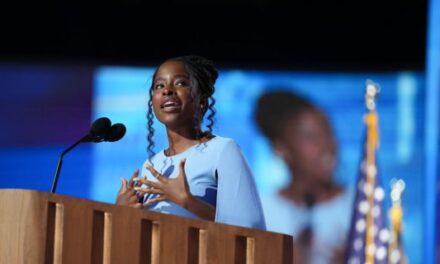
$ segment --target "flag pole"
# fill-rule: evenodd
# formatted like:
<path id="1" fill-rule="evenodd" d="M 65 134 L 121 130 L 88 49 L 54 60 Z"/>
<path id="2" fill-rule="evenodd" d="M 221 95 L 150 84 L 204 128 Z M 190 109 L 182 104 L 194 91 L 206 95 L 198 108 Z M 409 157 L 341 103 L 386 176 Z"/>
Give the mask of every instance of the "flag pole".
<path id="1" fill-rule="evenodd" d="M 374 264 L 375 260 L 375 233 L 379 230 L 375 230 L 373 210 L 374 206 L 374 192 L 376 181 L 377 170 L 376 165 L 376 153 L 379 143 L 378 116 L 376 110 L 376 99 L 379 92 L 379 88 L 377 84 L 367 79 L 366 86 L 365 101 L 367 112 L 363 119 L 367 127 L 366 158 L 365 170 L 366 170 L 366 193 L 368 205 L 368 209 L 366 217 L 366 226 L 365 249 L 365 264 Z"/>
<path id="2" fill-rule="evenodd" d="M 391 233 L 388 250 L 388 263 L 398 263 L 407 264 L 406 256 L 404 254 L 401 243 L 401 242 L 403 211 L 401 203 L 402 199 L 401 198 L 403 192 L 405 188 L 405 182 L 401 179 L 397 180 L 393 179 L 391 183 L 391 195 L 392 205 L 389 211 L 390 225 L 390 233 Z"/>

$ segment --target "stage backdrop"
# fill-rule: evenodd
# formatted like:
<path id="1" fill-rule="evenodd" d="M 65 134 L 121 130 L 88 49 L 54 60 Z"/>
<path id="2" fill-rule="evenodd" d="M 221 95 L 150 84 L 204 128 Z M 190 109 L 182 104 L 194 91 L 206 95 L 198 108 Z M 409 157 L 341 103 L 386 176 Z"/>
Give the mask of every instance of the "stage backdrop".
<path id="1" fill-rule="evenodd" d="M 93 72 L 91 68 L 80 66 L 42 65 L 30 64 L 23 65 L 4 63 L 0 65 L 0 118 L 1 122 L 0 137 L 0 188 L 24 188 L 45 191 L 49 191 L 57 162 L 58 157 L 62 150 L 87 133 L 90 125 L 92 96 Z M 90 146 L 85 145 L 78 147 L 67 156 L 61 175 L 59 184 L 60 190 L 63 194 L 86 198 L 90 197 L 89 184 L 91 173 L 91 151 Z"/>
<path id="2" fill-rule="evenodd" d="M 153 68 L 107 67 L 89 69 L 67 66 L 18 66 L 4 64 L 0 69 L 2 127 L 0 144 L 0 188 L 24 188 L 48 191 L 59 153 L 86 133 L 91 122 L 98 117 L 107 116 L 114 122 L 123 122 L 127 127 L 127 135 L 119 142 L 81 145 L 66 156 L 58 188 L 58 193 L 113 203 L 120 185 L 120 176 L 130 177 L 134 170 L 141 167 L 146 157 L 146 109 Z M 402 178 L 408 183 L 403 197 L 404 215 L 404 244 L 411 263 L 423 263 L 424 237 L 424 199 L 424 120 L 425 86 L 423 73 L 413 72 L 366 73 L 331 73 L 264 71 L 221 69 L 216 92 L 216 117 L 215 134 L 235 139 L 241 147 L 254 173 L 263 204 L 269 230 L 280 232 L 288 232 L 290 219 L 282 216 L 285 209 L 277 196 L 277 190 L 288 182 L 288 173 L 284 165 L 272 152 L 267 142 L 256 128 L 253 118 L 255 99 L 269 87 L 285 87 L 309 97 L 326 111 L 330 118 L 338 140 L 339 154 L 338 169 L 334 176 L 337 181 L 348 188 L 354 188 L 362 146 L 365 81 L 371 79 L 381 85 L 381 92 L 378 103 L 381 142 L 378 157 L 380 173 L 386 192 L 386 205 L 389 206 L 389 183 L 392 178 Z M 157 151 L 165 146 L 164 129 L 155 121 Z"/>
<path id="3" fill-rule="evenodd" d="M 406 247 L 411 249 L 408 253 L 412 263 L 421 263 L 423 244 L 423 195 L 423 158 L 424 98 L 425 94 L 423 74 L 411 72 L 396 72 L 384 74 L 367 73 L 363 74 L 254 71 L 223 69 L 216 87 L 216 117 L 215 134 L 233 138 L 239 143 L 254 173 L 261 196 L 267 220 L 268 229 L 279 232 L 288 232 L 291 219 L 282 203 L 277 196 L 277 190 L 289 181 L 288 173 L 282 162 L 272 152 L 267 142 L 257 130 L 253 117 L 255 102 L 258 96 L 271 87 L 285 87 L 309 97 L 326 111 L 331 119 L 338 141 L 340 151 L 339 164 L 335 177 L 337 181 L 348 188 L 354 188 L 358 170 L 364 126 L 362 120 L 365 109 L 364 103 L 365 81 L 371 79 L 381 85 L 381 91 L 378 101 L 378 108 L 380 120 L 380 148 L 378 154 L 379 169 L 388 199 L 385 205 L 389 206 L 389 184 L 392 178 L 402 178 L 408 183 L 403 198 L 405 231 L 404 242 Z M 146 158 L 146 113 L 149 87 L 151 83 L 153 68 L 134 68 L 102 67 L 95 72 L 93 107 L 93 117 L 109 116 L 115 122 L 124 122 L 128 129 L 126 137 L 119 143 L 95 145 L 93 149 L 93 171 L 91 179 L 90 194 L 93 199 L 112 202 L 120 185 L 119 176 L 129 177 L 136 168 L 140 168 Z M 156 133 L 157 151 L 166 146 L 163 127 L 156 121 L 155 125 Z"/>

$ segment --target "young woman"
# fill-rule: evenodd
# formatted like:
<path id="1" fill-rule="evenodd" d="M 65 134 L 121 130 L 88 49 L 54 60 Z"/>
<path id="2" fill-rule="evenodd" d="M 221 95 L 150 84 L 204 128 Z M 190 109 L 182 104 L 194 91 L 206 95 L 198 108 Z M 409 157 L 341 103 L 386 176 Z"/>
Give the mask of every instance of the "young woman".
<path id="1" fill-rule="evenodd" d="M 336 165 L 337 153 L 337 144 L 329 121 L 323 111 L 303 97 L 288 91 L 279 90 L 263 94 L 258 100 L 255 116 L 257 125 L 270 142 L 275 153 L 283 159 L 290 172 L 291 180 L 287 186 L 279 190 L 280 204 L 288 202 L 285 210 L 289 210 L 289 226 L 284 229 L 294 236 L 295 242 L 295 261 L 300 264 L 313 263 L 343 263 L 345 242 L 350 226 L 351 211 L 354 194 L 351 190 L 338 185 L 333 179 Z"/>
<path id="2" fill-rule="evenodd" d="M 252 174 L 238 145 L 231 139 L 212 134 L 213 118 L 215 113 L 213 96 L 218 73 L 211 61 L 199 56 L 184 56 L 167 60 L 158 67 L 153 76 L 148 107 L 148 148 L 150 156 L 145 163 L 141 178 L 137 169 L 128 183 L 124 178 L 117 199 L 117 204 L 124 205 L 193 218 L 198 218 L 228 224 L 254 228 L 265 229 L 265 222 L 260 200 Z M 153 150 L 153 113 L 159 122 L 166 126 L 169 147 L 155 154 Z M 202 125 L 205 115 L 208 120 L 207 130 L 203 132 Z"/>

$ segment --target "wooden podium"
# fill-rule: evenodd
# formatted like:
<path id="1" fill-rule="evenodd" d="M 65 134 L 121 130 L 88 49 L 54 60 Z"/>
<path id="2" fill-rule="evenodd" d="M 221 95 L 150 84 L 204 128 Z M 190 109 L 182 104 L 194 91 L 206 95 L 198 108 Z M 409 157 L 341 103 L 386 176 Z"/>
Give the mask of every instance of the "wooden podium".
<path id="1" fill-rule="evenodd" d="M 2 189 L 0 193 L 0 264 L 37 263 L 64 263 L 81 264 L 92 263 L 115 264 L 148 263 L 157 264 L 214 263 L 223 264 L 232 263 L 291 264 L 293 256 L 292 249 L 293 245 L 292 236 L 221 224 L 208 221 L 195 220 L 109 204 L 35 191 L 11 189 Z"/>

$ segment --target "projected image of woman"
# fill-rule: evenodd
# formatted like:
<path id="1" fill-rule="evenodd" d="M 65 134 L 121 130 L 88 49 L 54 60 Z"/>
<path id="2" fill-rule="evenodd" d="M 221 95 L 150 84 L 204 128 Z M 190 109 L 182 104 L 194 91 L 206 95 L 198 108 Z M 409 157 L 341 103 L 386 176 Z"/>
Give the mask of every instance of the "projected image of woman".
<path id="1" fill-rule="evenodd" d="M 255 115 L 256 122 L 263 134 L 269 140 L 274 151 L 284 162 L 289 170 L 291 179 L 285 187 L 279 190 L 280 204 L 287 200 L 290 218 L 288 230 L 295 240 L 295 263 L 342 263 L 344 255 L 344 244 L 349 231 L 353 192 L 337 184 L 333 178 L 335 171 L 337 155 L 336 139 L 332 131 L 331 125 L 324 112 L 305 98 L 292 92 L 279 89 L 279 90 L 263 94 L 258 100 Z"/>
<path id="2" fill-rule="evenodd" d="M 200 56 L 184 56 L 166 60 L 155 71 L 149 93 L 150 97 L 148 105 L 148 143 L 149 157 L 146 161 L 140 175 L 137 169 L 129 181 L 123 179 L 121 188 L 117 197 L 117 204 L 188 217 L 253 228 L 265 229 L 265 222 L 259 196 L 257 192 L 253 176 L 239 147 L 232 139 L 214 135 L 212 130 L 215 112 L 214 106 L 215 100 L 213 96 L 218 73 L 212 62 Z M 166 127 L 168 148 L 154 154 L 154 137 L 153 116 Z M 208 120 L 205 131 L 202 126 L 204 119 Z"/>

